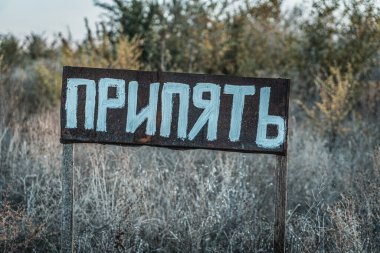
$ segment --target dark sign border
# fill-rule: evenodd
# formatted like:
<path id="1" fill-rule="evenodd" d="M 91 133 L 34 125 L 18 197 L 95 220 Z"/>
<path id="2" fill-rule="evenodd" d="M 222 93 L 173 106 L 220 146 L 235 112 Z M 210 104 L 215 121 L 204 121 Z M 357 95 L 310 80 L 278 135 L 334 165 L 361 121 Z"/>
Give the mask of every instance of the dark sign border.
<path id="1" fill-rule="evenodd" d="M 288 117 L 289 103 L 290 83 L 290 79 L 274 78 L 264 78 L 242 77 L 222 75 L 190 74 L 186 73 L 164 72 L 139 71 L 116 69 L 86 68 L 65 66 L 63 70 L 61 102 L 61 143 L 67 144 L 72 143 L 91 143 L 110 144 L 122 146 L 152 146 L 183 150 L 188 149 L 204 149 L 217 150 L 246 153 L 263 153 L 281 155 L 287 155 L 288 129 Z M 211 82 L 219 84 L 222 86 L 227 83 L 232 84 L 248 84 L 256 86 L 256 100 L 257 100 L 259 88 L 265 86 L 275 87 L 281 89 L 281 94 L 276 95 L 282 99 L 280 106 L 271 96 L 269 110 L 269 115 L 278 115 L 270 113 L 273 108 L 278 112 L 281 111 L 286 124 L 285 137 L 284 143 L 276 150 L 257 147 L 249 150 L 235 147 L 229 148 L 223 140 L 209 141 L 193 141 L 195 146 L 187 145 L 178 145 L 179 141 L 178 138 L 171 137 L 167 138 L 165 142 L 159 142 L 163 137 L 151 136 L 146 136 L 143 132 L 147 123 L 142 124 L 135 134 L 139 137 L 126 142 L 121 135 L 116 134 L 111 138 L 103 137 L 110 134 L 101 134 L 91 131 L 82 129 L 70 130 L 64 128 L 66 115 L 65 108 L 67 78 L 83 78 L 95 80 L 97 84 L 100 78 L 107 78 L 125 79 L 127 85 L 132 79 L 136 79 L 140 83 L 146 85 L 152 82 L 159 82 L 161 85 L 160 92 L 163 83 L 169 81 L 186 83 L 192 87 L 199 82 Z M 227 124 L 226 128 L 229 128 L 229 119 L 223 118 L 218 121 L 218 128 Z M 146 94 L 149 89 L 140 89 L 144 94 L 143 98 L 142 105 L 146 105 L 148 100 Z M 232 109 L 221 103 L 220 110 Z M 78 125 L 82 115 L 84 110 L 78 112 Z M 106 122 L 112 121 L 116 119 L 125 121 L 125 119 L 118 119 L 117 115 Z M 78 103 L 78 107 L 85 102 L 79 99 Z M 151 138 L 158 138 L 158 141 L 151 142 Z M 159 122 L 157 122 L 157 129 L 156 136 L 159 131 Z M 200 115 L 196 111 L 193 119 Z M 159 113 L 161 103 L 159 100 L 158 109 Z M 172 125 L 177 122 L 173 118 Z M 189 108 L 189 114 L 193 112 Z M 177 113 L 173 111 L 173 117 Z M 258 111 L 258 108 L 251 111 Z M 87 133 L 84 137 L 82 133 Z M 187 144 L 192 141 L 186 141 Z M 140 98 L 140 90 L 139 91 L 139 100 Z M 175 126 L 172 131 L 176 130 Z M 79 98 L 81 94 L 79 90 Z M 205 132 L 205 128 L 201 131 Z M 171 139 L 174 142 L 170 143 Z"/>

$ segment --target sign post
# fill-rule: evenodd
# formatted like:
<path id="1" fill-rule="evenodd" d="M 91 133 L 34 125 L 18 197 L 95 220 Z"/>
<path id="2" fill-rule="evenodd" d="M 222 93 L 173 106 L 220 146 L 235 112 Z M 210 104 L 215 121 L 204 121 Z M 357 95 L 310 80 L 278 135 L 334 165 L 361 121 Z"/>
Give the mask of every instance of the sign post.
<path id="1" fill-rule="evenodd" d="M 285 252 L 285 242 L 286 220 L 286 214 L 287 192 L 287 156 L 276 156 L 276 175 L 275 179 L 276 181 L 275 185 L 276 189 L 275 188 L 276 193 L 275 198 L 275 213 L 274 234 L 274 253 L 281 253 Z"/>
<path id="2" fill-rule="evenodd" d="M 143 145 L 182 149 L 209 149 L 251 153 L 264 153 L 277 155 L 274 248 L 274 252 L 284 252 L 285 236 L 286 183 L 287 129 L 290 79 L 260 78 L 178 73 L 71 67 L 64 67 L 62 82 L 61 117 L 61 141 L 64 145 L 63 192 L 63 216 L 62 249 L 72 249 L 72 146 L 66 146 L 75 143 L 95 143 L 125 145 Z"/>
<path id="3" fill-rule="evenodd" d="M 62 179 L 62 215 L 61 238 L 61 253 L 73 253 L 73 152 L 73 144 L 63 144 L 63 156 L 62 171 L 61 175 Z"/>

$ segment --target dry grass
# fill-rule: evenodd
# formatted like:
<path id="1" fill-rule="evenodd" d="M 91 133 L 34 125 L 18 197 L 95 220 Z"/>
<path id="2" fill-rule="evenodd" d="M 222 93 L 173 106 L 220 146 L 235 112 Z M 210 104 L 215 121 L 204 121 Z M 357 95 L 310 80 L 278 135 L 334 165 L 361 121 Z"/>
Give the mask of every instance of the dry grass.
<path id="1" fill-rule="evenodd" d="M 84 144 L 75 146 L 75 245 L 77 252 L 266 252 L 272 249 L 272 235 L 274 187 L 273 183 L 274 159 L 267 155 L 252 155 L 211 151 L 177 151 L 146 147 L 134 148 Z M 358 126 L 358 133 L 363 137 L 349 136 L 341 142 L 341 146 L 330 152 L 324 140 L 309 131 L 307 127 L 292 118 L 291 124 L 289 164 L 289 191 L 287 248 L 289 252 L 376 252 L 380 244 L 379 201 L 379 186 L 380 148 L 373 149 L 378 143 L 371 125 Z M 10 128 L 0 127 L 1 146 L 1 204 L 0 249 L 4 252 L 31 252 L 35 251 L 54 252 L 59 251 L 60 227 L 60 173 L 61 145 L 59 139 L 58 113 L 54 111 L 33 118 L 21 125 Z"/>

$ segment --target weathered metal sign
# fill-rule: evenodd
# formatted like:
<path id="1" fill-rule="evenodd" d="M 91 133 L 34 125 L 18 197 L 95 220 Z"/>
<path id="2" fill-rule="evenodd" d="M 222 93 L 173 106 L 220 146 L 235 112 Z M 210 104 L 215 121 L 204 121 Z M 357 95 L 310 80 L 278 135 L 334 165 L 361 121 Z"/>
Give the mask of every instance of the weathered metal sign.
<path id="1" fill-rule="evenodd" d="M 130 145 L 146 145 L 188 149 L 198 148 L 248 152 L 259 152 L 286 155 L 289 93 L 289 79 L 277 79 L 177 73 L 139 71 L 74 67 L 64 67 L 62 83 L 61 126 L 61 143 L 74 143 L 79 142 Z"/>

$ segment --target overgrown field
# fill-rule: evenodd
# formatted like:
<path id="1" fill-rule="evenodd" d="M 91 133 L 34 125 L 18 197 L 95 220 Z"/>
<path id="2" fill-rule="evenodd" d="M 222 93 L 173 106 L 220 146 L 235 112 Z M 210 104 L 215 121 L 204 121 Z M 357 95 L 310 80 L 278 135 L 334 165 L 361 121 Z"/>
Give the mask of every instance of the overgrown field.
<path id="1" fill-rule="evenodd" d="M 237 252 L 268 252 L 272 247 L 274 204 L 274 157 L 269 155 L 242 154 L 212 151 L 177 151 L 147 147 L 134 148 L 97 145 L 77 144 L 75 148 L 75 202 L 74 206 L 75 228 L 75 246 L 78 252 L 144 252 L 148 251 L 175 252 Z M 326 149 L 326 141 L 293 119 L 290 126 L 287 232 L 287 247 L 290 252 L 377 252 L 380 244 L 380 181 L 380 148 L 373 148 L 373 141 L 380 137 L 371 126 L 364 125 L 354 133 L 343 140 L 332 150 Z M 2 204 L 0 226 L 0 245 L 3 252 L 59 251 L 60 229 L 60 204 L 61 188 L 60 173 L 62 146 L 59 141 L 58 112 L 54 111 L 32 118 L 19 127 L 12 129 L 1 127 L 1 168 Z"/>
<path id="2" fill-rule="evenodd" d="M 32 34 L 23 40 L 10 34 L 0 34 L 0 252 L 59 252 L 60 248 L 62 147 L 60 143 L 59 108 L 62 65 L 226 74 L 267 77 L 286 77 L 292 79 L 289 129 L 287 233 L 286 238 L 287 252 L 380 252 L 380 79 L 379 75 L 380 29 L 380 10 L 373 0 L 316 1 L 308 8 L 297 7 L 286 12 L 279 1 L 169 1 L 113 0 L 111 4 L 96 3 L 107 14 L 95 31 L 91 31 L 86 20 L 87 36 L 83 41 L 73 42 L 68 35 L 60 35 L 51 43 L 41 35 Z M 88 144 L 75 144 L 74 177 L 75 252 L 272 252 L 273 242 L 275 157 L 269 155 L 247 154 L 201 150 L 182 151 L 148 147 L 125 147 Z"/>

